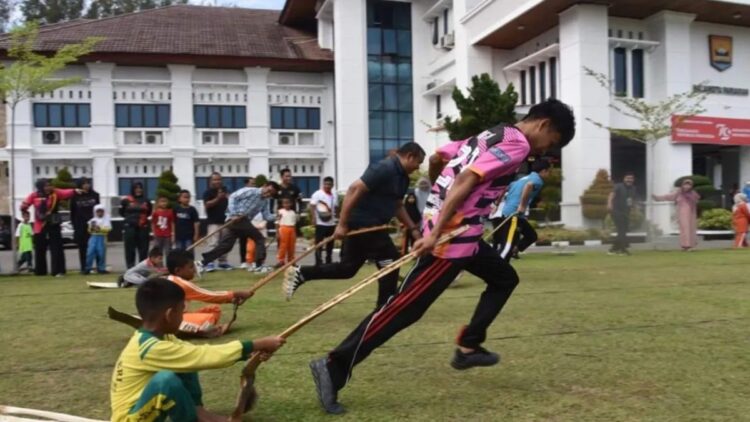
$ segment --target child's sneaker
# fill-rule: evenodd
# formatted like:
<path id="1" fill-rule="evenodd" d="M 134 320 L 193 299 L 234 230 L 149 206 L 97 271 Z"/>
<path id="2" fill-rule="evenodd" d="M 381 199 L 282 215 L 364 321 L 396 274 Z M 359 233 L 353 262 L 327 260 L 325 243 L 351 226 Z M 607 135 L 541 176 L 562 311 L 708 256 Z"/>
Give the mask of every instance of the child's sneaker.
<path id="1" fill-rule="evenodd" d="M 195 260 L 194 263 L 197 275 L 198 274 L 200 274 L 206 272 L 206 269 L 201 260 Z"/>
<path id="2" fill-rule="evenodd" d="M 247 265 L 246 269 L 248 273 L 249 272 L 255 272 L 257 271 L 257 267 L 254 263 Z"/>
<path id="3" fill-rule="evenodd" d="M 210 264 L 206 264 L 203 268 L 203 271 L 201 272 L 212 272 L 217 270 L 216 265 L 213 263 L 208 263 Z"/>
<path id="4" fill-rule="evenodd" d="M 496 353 L 491 352 L 479 346 L 477 349 L 470 353 L 463 353 L 458 347 L 456 350 L 450 365 L 455 369 L 459 370 L 463 370 L 475 367 L 481 367 L 492 366 L 496 364 L 500 361 L 500 356 Z"/>
<path id="5" fill-rule="evenodd" d="M 273 268 L 265 265 L 261 265 L 256 268 L 254 272 L 262 274 L 265 274 L 270 272 L 273 271 Z"/>
<path id="6" fill-rule="evenodd" d="M 218 268 L 222 270 L 229 271 L 234 270 L 234 267 L 230 264 L 225 262 L 218 264 Z"/>
<path id="7" fill-rule="evenodd" d="M 240 264 L 239 268 L 242 269 L 248 269 L 249 267 L 249 265 L 245 262 L 244 262 Z"/>
<path id="8" fill-rule="evenodd" d="M 300 285 L 304 283 L 304 279 L 302 275 L 299 267 L 295 266 L 291 266 L 285 271 L 284 278 L 282 285 L 282 289 L 288 302 L 292 297 Z"/>

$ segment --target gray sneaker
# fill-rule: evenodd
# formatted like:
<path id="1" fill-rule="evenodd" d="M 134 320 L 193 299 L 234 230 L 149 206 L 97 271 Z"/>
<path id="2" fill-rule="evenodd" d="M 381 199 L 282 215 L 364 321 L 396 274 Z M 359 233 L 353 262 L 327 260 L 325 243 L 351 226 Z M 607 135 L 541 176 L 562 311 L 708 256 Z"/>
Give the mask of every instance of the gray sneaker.
<path id="1" fill-rule="evenodd" d="M 311 361 L 309 366 L 310 366 L 318 397 L 323 409 L 330 414 L 343 414 L 346 409 L 337 402 L 337 391 L 334 389 L 327 366 L 327 359 L 326 357 L 320 359 Z"/>
<path id="2" fill-rule="evenodd" d="M 291 300 L 292 297 L 300 285 L 304 283 L 304 279 L 302 275 L 299 267 L 295 266 L 290 266 L 285 272 L 283 281 L 282 286 L 282 290 L 284 293 L 287 301 Z"/>

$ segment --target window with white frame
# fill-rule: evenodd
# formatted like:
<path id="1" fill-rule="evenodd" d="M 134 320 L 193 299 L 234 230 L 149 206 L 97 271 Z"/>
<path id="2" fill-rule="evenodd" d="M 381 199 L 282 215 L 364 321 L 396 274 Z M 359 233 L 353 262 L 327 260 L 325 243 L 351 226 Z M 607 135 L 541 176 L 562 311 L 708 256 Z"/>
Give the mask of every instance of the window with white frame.
<path id="1" fill-rule="evenodd" d="M 620 96 L 627 96 L 637 98 L 643 98 L 645 93 L 644 62 L 644 50 L 640 48 L 634 48 L 616 47 L 612 49 L 611 59 L 612 79 L 615 95 Z"/>
<path id="2" fill-rule="evenodd" d="M 520 105 L 532 105 L 550 98 L 558 98 L 558 62 L 557 57 L 551 57 L 526 68 L 518 72 L 518 84 Z"/>

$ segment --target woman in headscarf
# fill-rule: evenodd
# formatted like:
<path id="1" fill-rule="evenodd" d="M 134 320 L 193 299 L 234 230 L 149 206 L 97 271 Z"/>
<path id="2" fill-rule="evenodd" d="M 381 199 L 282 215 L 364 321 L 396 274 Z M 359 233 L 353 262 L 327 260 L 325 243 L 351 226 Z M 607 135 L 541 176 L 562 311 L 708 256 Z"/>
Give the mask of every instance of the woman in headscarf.
<path id="1" fill-rule="evenodd" d="M 35 270 L 35 275 L 47 275 L 48 271 L 46 256 L 47 249 L 50 250 L 51 275 L 58 277 L 63 277 L 66 271 L 65 258 L 61 233 L 62 218 L 59 212 L 60 201 L 72 198 L 78 191 L 77 189 L 55 189 L 47 179 L 39 179 L 36 183 L 36 191 L 28 195 L 21 205 L 21 211 L 27 211 L 30 207 L 34 206 L 33 240 L 36 265 Z"/>
<path id="2" fill-rule="evenodd" d="M 748 197 L 743 193 L 739 193 L 734 196 L 733 217 L 733 226 L 735 233 L 734 248 L 743 248 L 748 246 L 747 239 L 747 234 L 750 223 L 750 204 L 748 204 Z"/>
<path id="3" fill-rule="evenodd" d="M 675 203 L 678 223 L 680 232 L 680 243 L 683 251 L 689 251 L 696 247 L 697 243 L 697 204 L 700 199 L 700 195 L 693 189 L 693 183 L 692 179 L 684 179 L 679 189 L 670 194 L 664 195 L 653 195 L 653 199 L 659 201 L 672 201 Z"/>
<path id="4" fill-rule="evenodd" d="M 417 208 L 420 214 L 423 213 L 424 209 L 426 205 L 427 199 L 431 191 L 431 183 L 427 177 L 421 177 L 418 181 L 414 193 L 416 200 L 417 204 Z"/>
<path id="5" fill-rule="evenodd" d="M 148 219 L 152 212 L 152 204 L 145 196 L 142 182 L 134 182 L 131 187 L 131 194 L 122 199 L 119 212 L 124 219 L 124 236 L 126 265 L 128 269 L 136 265 L 136 250 L 138 254 L 138 263 L 148 258 L 149 234 L 149 223 Z"/>

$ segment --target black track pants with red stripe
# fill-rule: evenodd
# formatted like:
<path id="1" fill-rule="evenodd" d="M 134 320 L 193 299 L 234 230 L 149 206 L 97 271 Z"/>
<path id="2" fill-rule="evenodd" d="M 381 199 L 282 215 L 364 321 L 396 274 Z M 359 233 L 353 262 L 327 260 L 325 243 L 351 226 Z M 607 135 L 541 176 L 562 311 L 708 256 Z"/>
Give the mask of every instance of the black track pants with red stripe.
<path id="1" fill-rule="evenodd" d="M 499 313 L 517 285 L 519 280 L 516 271 L 486 243 L 480 241 L 478 253 L 473 257 L 455 260 L 440 259 L 430 255 L 420 258 L 407 275 L 398 292 L 364 319 L 354 331 L 334 350 L 329 354 L 328 367 L 335 388 L 340 389 L 345 385 L 354 366 L 363 360 L 378 347 L 402 330 L 419 320 L 431 305 L 451 283 L 461 271 L 465 270 L 485 281 L 486 285 L 485 291 L 481 295 L 470 323 L 463 329 L 457 341 L 459 345 L 470 348 L 476 348 L 486 340 L 486 331 Z"/>

